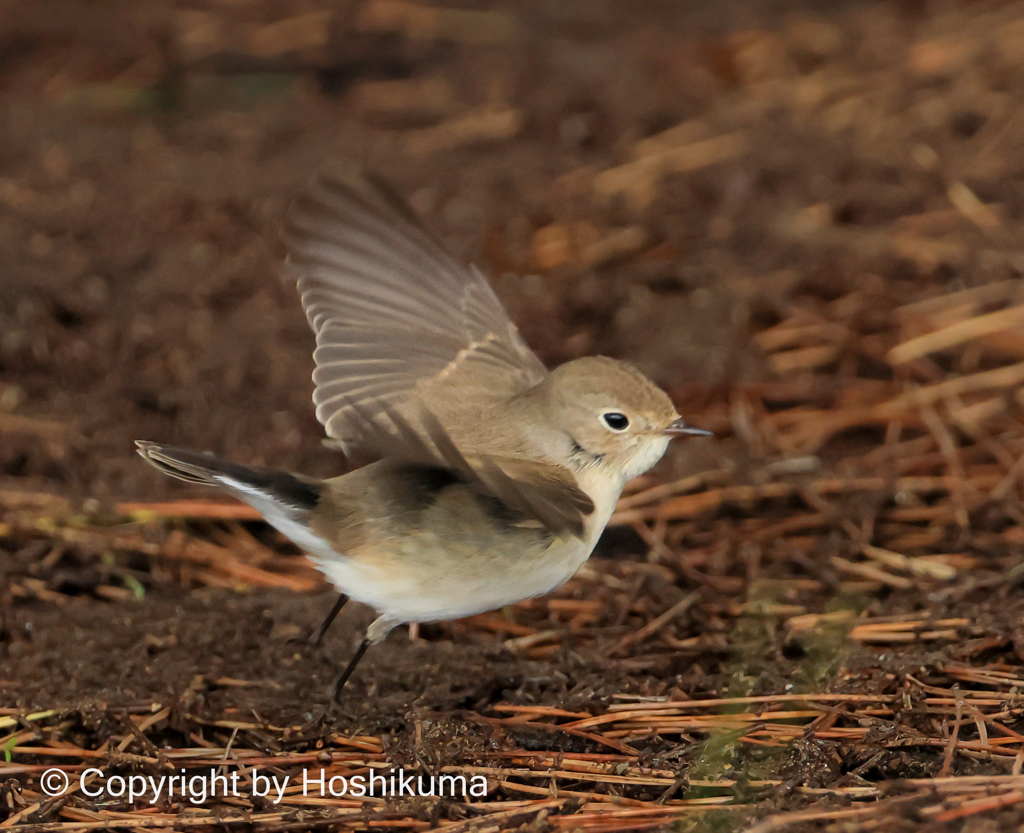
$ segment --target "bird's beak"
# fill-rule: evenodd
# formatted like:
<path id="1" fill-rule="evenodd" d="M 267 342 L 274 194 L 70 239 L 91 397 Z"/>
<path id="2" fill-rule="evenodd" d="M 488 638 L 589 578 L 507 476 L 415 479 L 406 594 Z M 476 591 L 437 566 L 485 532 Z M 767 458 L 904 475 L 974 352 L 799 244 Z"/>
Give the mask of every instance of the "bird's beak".
<path id="1" fill-rule="evenodd" d="M 701 436 L 713 436 L 712 432 L 704 429 L 688 426 L 681 417 L 676 419 L 663 429 L 663 433 L 670 436 L 692 435 Z"/>

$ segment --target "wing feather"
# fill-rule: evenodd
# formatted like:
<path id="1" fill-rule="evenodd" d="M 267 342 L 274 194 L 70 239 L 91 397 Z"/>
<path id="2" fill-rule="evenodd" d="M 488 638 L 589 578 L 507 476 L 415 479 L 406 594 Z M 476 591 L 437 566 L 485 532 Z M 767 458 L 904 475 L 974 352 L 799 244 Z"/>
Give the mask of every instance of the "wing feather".
<path id="1" fill-rule="evenodd" d="M 445 427 L 445 416 L 461 399 L 450 392 L 463 390 L 478 398 L 502 401 L 542 381 L 547 371 L 519 335 L 481 271 L 456 261 L 387 185 L 371 174 L 339 166 L 320 174 L 288 213 L 284 236 L 289 252 L 289 263 L 317 341 L 314 373 L 316 414 L 327 434 L 349 454 L 372 458 L 388 457 L 448 468 L 517 513 L 536 520 L 556 534 L 583 535 L 585 517 L 595 508 L 568 469 L 546 463 L 460 450 Z"/>
<path id="2" fill-rule="evenodd" d="M 358 403 L 349 403 L 350 408 L 366 417 L 368 425 L 366 440 L 378 456 L 396 458 L 411 462 L 443 467 L 453 471 L 515 512 L 538 521 L 555 534 L 581 537 L 585 529 L 585 517 L 595 510 L 592 500 L 579 487 L 570 471 L 566 468 L 538 461 L 475 453 L 463 453 L 437 418 L 426 407 L 416 410 L 416 425 L 391 406 L 383 402 L 373 416 Z"/>
<path id="3" fill-rule="evenodd" d="M 400 407 L 432 382 L 441 379 L 471 378 L 474 391 L 503 400 L 539 382 L 547 371 L 525 343 L 481 272 L 456 260 L 422 225 L 409 207 L 381 180 L 370 173 L 338 165 L 318 175 L 306 193 L 298 198 L 287 216 L 284 238 L 289 251 L 289 270 L 294 274 L 306 313 L 317 338 L 314 400 L 318 417 L 329 437 L 339 441 L 347 452 L 365 456 L 369 426 L 381 404 Z M 443 419 L 444 402 L 430 402 Z"/>

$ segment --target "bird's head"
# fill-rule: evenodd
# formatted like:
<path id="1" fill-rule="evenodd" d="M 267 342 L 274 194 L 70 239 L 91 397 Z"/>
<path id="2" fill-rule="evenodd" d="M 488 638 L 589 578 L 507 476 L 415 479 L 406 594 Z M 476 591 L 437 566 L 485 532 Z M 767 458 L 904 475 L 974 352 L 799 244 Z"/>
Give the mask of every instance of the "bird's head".
<path id="1" fill-rule="evenodd" d="M 647 471 L 661 459 L 672 437 L 684 435 L 709 435 L 707 431 L 687 426 L 664 391 L 631 365 L 605 357 L 589 357 L 572 361 L 558 367 L 536 388 L 532 397 L 545 412 L 545 422 L 566 434 L 574 468 L 597 465 L 618 471 L 624 481 Z"/>

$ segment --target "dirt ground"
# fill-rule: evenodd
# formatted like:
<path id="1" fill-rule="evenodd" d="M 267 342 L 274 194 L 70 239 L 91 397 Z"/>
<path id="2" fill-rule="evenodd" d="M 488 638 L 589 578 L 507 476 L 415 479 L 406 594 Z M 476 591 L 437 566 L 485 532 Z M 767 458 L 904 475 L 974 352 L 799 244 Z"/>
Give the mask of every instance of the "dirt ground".
<path id="1" fill-rule="evenodd" d="M 42 830 L 129 828 L 599 830 L 1018 830 L 1024 821 L 1024 466 L 1024 120 L 1024 3 L 1008 2 L 520 2 L 237 0 L 155 2 L 0 1 L 0 793 L 0 826 Z M 345 459 L 323 449 L 310 398 L 313 341 L 293 288 L 281 275 L 283 211 L 318 167 L 333 156 L 357 159 L 388 177 L 455 252 L 485 269 L 528 341 L 549 365 L 596 352 L 633 361 L 668 389 L 684 416 L 716 437 L 676 443 L 665 462 L 628 491 L 593 561 L 554 595 L 468 620 L 399 631 L 370 652 L 336 707 L 330 687 L 372 614 L 352 604 L 318 649 L 307 641 L 334 597 L 302 555 L 259 521 L 144 466 L 131 442 L 142 438 L 210 451 L 232 460 L 326 476 L 344 472 Z M 423 772 L 476 772 L 488 780 L 484 800 L 289 797 L 275 805 L 247 791 L 238 799 L 149 804 L 79 791 L 47 799 L 45 769 L 146 775 L 207 766 L 212 759 L 297 776 L 315 764 L 342 775 L 401 766 Z"/>

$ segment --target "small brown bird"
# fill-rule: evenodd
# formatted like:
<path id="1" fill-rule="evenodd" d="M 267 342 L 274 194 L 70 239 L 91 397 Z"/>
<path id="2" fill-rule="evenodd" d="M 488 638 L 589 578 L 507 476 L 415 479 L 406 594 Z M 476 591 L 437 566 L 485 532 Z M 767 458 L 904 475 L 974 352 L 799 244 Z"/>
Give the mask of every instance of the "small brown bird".
<path id="1" fill-rule="evenodd" d="M 481 272 L 454 259 L 384 182 L 364 172 L 338 166 L 319 175 L 288 213 L 284 236 L 301 299 L 317 339 L 314 374 L 316 415 L 335 445 L 353 459 L 375 461 L 340 477 L 324 480 L 232 464 L 207 455 L 140 441 L 138 452 L 160 471 L 183 480 L 221 487 L 259 510 L 270 524 L 307 551 L 342 594 L 318 632 L 317 642 L 349 597 L 365 603 L 380 613 L 335 687 L 336 698 L 368 646 L 383 639 L 396 624 L 463 618 L 548 592 L 568 580 L 589 557 L 626 482 L 655 465 L 673 436 L 710 433 L 686 425 L 665 393 L 635 368 L 607 357 L 572 360 L 549 373 L 524 342 Z"/>

